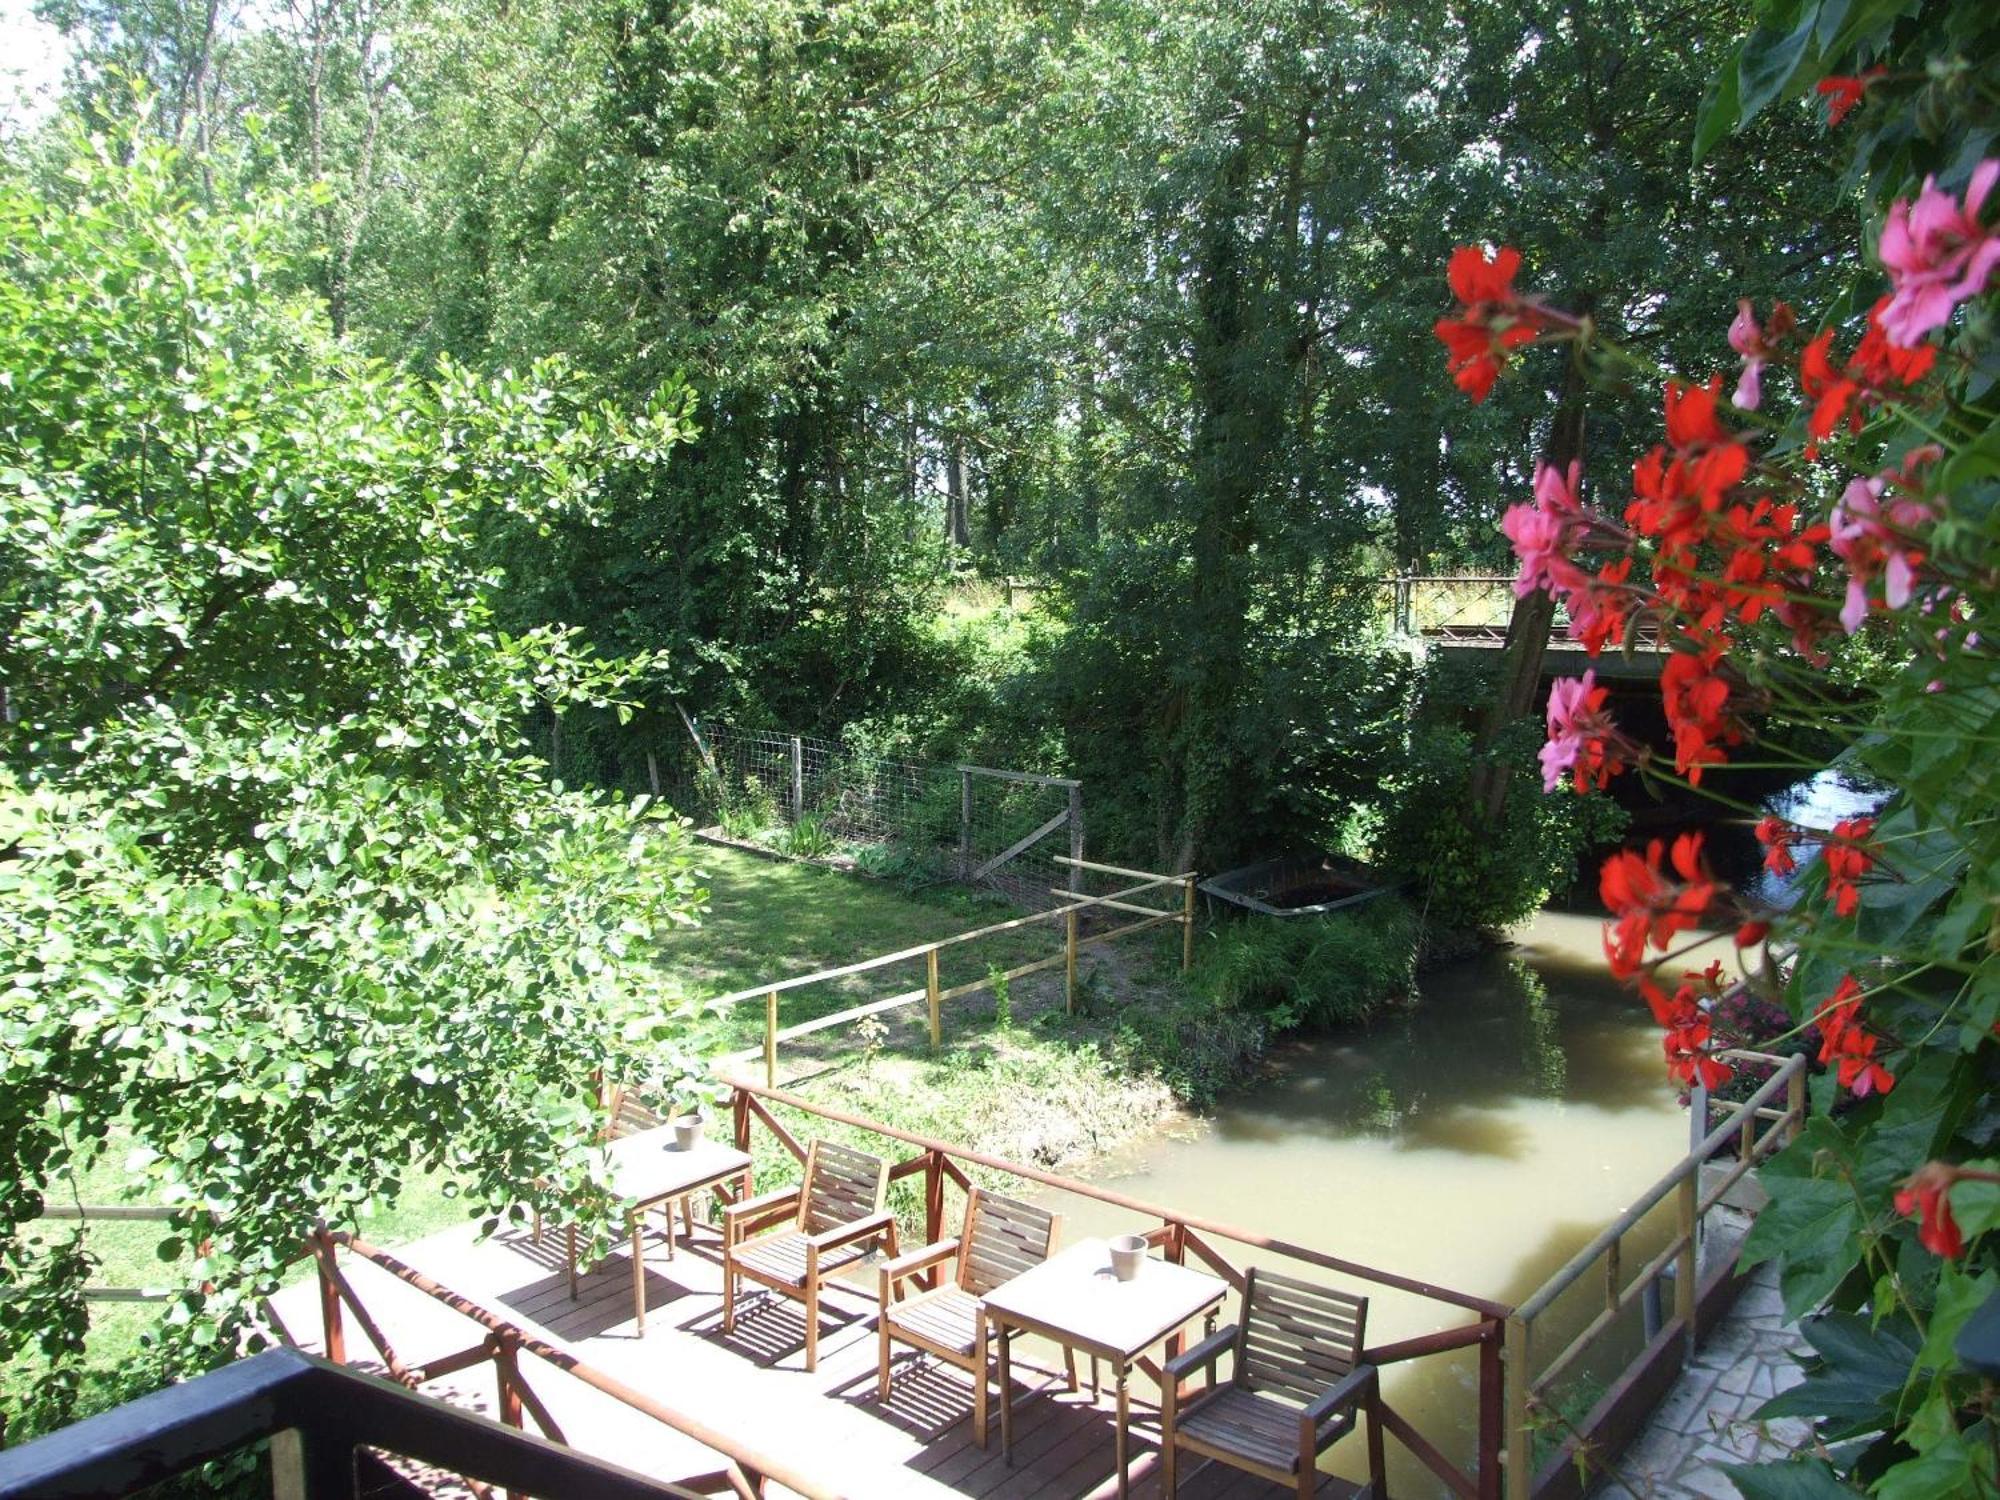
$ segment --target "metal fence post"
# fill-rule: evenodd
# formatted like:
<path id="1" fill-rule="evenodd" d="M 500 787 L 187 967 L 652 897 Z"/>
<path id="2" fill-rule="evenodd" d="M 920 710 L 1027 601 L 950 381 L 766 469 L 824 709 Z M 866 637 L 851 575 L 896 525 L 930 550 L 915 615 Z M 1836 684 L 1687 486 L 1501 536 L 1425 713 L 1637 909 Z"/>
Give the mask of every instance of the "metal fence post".
<path id="1" fill-rule="evenodd" d="M 973 866 L 972 855 L 972 785 L 970 771 L 960 767 L 960 836 L 959 843 L 960 863 L 959 874 L 962 879 Z"/>
<path id="2" fill-rule="evenodd" d="M 1677 1318 L 1682 1319 L 1685 1357 L 1691 1362 L 1698 1344 L 1696 1325 L 1696 1308 L 1698 1293 L 1697 1238 L 1699 1223 L 1700 1170 L 1697 1162 L 1680 1183 L 1677 1195 L 1679 1229 L 1684 1241 L 1676 1258 L 1675 1306 Z"/>
<path id="3" fill-rule="evenodd" d="M 1506 1398 L 1505 1471 L 1508 1500 L 1529 1500 L 1533 1485 L 1533 1435 L 1530 1429 L 1530 1326 L 1517 1315 L 1509 1318 L 1507 1325 L 1505 1383 Z"/>

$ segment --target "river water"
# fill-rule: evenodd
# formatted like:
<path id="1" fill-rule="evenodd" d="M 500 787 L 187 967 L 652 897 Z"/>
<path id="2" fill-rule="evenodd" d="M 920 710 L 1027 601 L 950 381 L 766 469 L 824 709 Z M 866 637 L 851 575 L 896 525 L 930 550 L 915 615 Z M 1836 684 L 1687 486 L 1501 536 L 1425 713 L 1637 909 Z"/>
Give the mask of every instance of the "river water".
<path id="1" fill-rule="evenodd" d="M 1418 1005 L 1360 1031 L 1301 1043 L 1277 1052 L 1271 1077 L 1219 1104 L 1212 1120 L 1179 1137 L 1157 1138 L 1092 1172 L 1094 1182 L 1135 1197 L 1435 1284 L 1512 1304 L 1524 1298 L 1686 1152 L 1689 1121 L 1664 1073 L 1658 1031 L 1641 1003 L 1607 973 L 1597 917 L 1544 912 L 1517 933 L 1516 946 L 1426 973 Z M 1396 1365 L 1384 1372 L 1384 1398 L 1454 1459 L 1469 1464 L 1475 1448 L 1476 1364 L 1469 1352 Z M 1217 1247 L 1239 1265 L 1249 1259 L 1370 1296 L 1367 1342 L 1376 1344 L 1474 1322 L 1476 1314 L 1223 1244 Z M 1552 1355 L 1601 1305 L 1601 1281 L 1588 1277 L 1537 1331 L 1539 1356 Z M 1086 1199 L 1064 1198 L 1065 1238 L 1135 1229 L 1132 1217 Z M 1390 1490 L 1405 1495 L 1443 1494 L 1442 1486 L 1391 1438 Z M 1666 1240 L 1664 1215 L 1626 1246 L 1625 1266 L 1637 1266 Z M 1350 1477 L 1366 1477 L 1363 1443 L 1350 1437 L 1335 1448 L 1331 1467 Z"/>

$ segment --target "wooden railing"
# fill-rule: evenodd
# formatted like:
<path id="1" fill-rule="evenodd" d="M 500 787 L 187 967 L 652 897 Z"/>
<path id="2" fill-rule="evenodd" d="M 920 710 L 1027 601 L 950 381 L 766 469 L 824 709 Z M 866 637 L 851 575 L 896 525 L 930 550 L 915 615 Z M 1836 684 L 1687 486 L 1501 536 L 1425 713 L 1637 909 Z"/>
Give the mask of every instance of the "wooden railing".
<path id="1" fill-rule="evenodd" d="M 61 1205 L 47 1204 L 38 1216 L 41 1220 L 78 1222 L 86 1226 L 94 1222 L 171 1222 L 176 1211 L 165 1206 L 124 1204 L 106 1205 Z M 128 1287 L 87 1284 L 83 1291 L 84 1300 L 111 1302 L 149 1302 L 170 1300 L 177 1294 L 172 1290 L 156 1287 Z"/>
<path id="2" fill-rule="evenodd" d="M 348 1363 L 346 1322 L 351 1316 L 391 1379 L 411 1390 L 485 1363 L 495 1367 L 500 1423 L 519 1431 L 530 1418 L 545 1439 L 567 1445 L 567 1438 L 523 1372 L 523 1355 L 553 1367 L 682 1434 L 715 1453 L 720 1461 L 714 1472 L 685 1478 L 677 1483 L 706 1494 L 722 1486 L 742 1500 L 757 1500 L 772 1483 L 807 1500 L 841 1500 L 838 1489 L 803 1475 L 741 1441 L 656 1400 L 567 1352 L 534 1336 L 349 1232 L 316 1229 L 306 1250 L 316 1261 L 326 1357 L 335 1364 Z M 362 1259 L 447 1306 L 484 1331 L 483 1338 L 459 1350 L 412 1366 L 401 1358 L 340 1267 L 339 1251 Z M 472 1484 L 475 1494 L 487 1494 L 483 1485 Z"/>
<path id="3" fill-rule="evenodd" d="M 1504 1305 L 1207 1218 L 1177 1212 L 1103 1188 L 923 1136 L 742 1079 L 728 1079 L 733 1092 L 733 1122 L 738 1149 L 751 1150 L 753 1128 L 762 1127 L 790 1155 L 803 1164 L 807 1148 L 772 1112 L 775 1105 L 914 1147 L 914 1152 L 891 1164 L 891 1180 L 923 1176 L 926 1237 L 933 1243 L 945 1236 L 945 1183 L 968 1190 L 970 1166 L 1100 1202 L 1158 1222 L 1145 1236 L 1177 1264 L 1192 1256 L 1240 1292 L 1244 1273 L 1218 1250 L 1216 1241 L 1290 1259 L 1358 1281 L 1401 1291 L 1474 1314 L 1477 1321 L 1365 1349 L 1362 1358 L 1379 1367 L 1473 1347 L 1479 1350 L 1477 1457 L 1469 1474 L 1385 1402 L 1380 1413 L 1383 1426 L 1462 1500 L 1497 1500 L 1501 1494 L 1502 1344 L 1509 1309 Z"/>
<path id="4" fill-rule="evenodd" d="M 1195 874 L 1163 875 L 1057 856 L 1056 862 L 1075 869 L 1139 882 L 1101 896 L 1072 896 L 1050 909 L 812 973 L 754 985 L 716 998 L 708 1003 L 720 1007 L 761 1001 L 765 1009 L 763 1045 L 726 1056 L 721 1062 L 745 1062 L 762 1055 L 765 1086 L 776 1086 L 779 1043 L 921 1002 L 927 1004 L 930 1045 L 940 1046 L 943 1034 L 942 1003 L 1030 974 L 1064 966 L 1066 1009 L 1075 1010 L 1078 951 L 1168 923 L 1182 926 L 1182 969 L 1191 965 L 1193 952 Z M 1063 924 L 1064 942 L 1062 952 L 947 988 L 940 985 L 939 956 L 943 951 L 1037 924 L 1059 922 Z M 786 993 L 920 959 L 927 963 L 925 985 L 780 1028 L 780 999 Z M 1079 918 L 1092 910 L 1137 914 L 1139 919 L 1096 933 L 1082 933 Z M 1170 886 L 1180 887 L 1179 909 L 1145 906 L 1133 898 Z"/>
<path id="5" fill-rule="evenodd" d="M 1806 1059 L 1737 1051 L 1723 1057 L 1776 1067 L 1774 1074 L 1681 1160 L 1512 1312 L 1506 1331 L 1508 1453 L 1519 1459 L 1508 1464 L 1508 1500 L 1531 1500 L 1575 1472 L 1574 1454 L 1593 1455 L 1603 1431 L 1630 1424 L 1631 1410 L 1620 1412 L 1626 1381 L 1615 1386 L 1571 1434 L 1565 1451 L 1538 1472 L 1531 1458 L 1536 1430 L 1547 1423 L 1549 1390 L 1619 1323 L 1668 1269 L 1673 1268 L 1674 1312 L 1662 1335 L 1673 1335 L 1664 1351 L 1676 1365 L 1693 1354 L 1701 1328 L 1697 1253 L 1708 1215 L 1759 1161 L 1795 1135 L 1804 1121 Z M 1535 1325 L 1566 1291 L 1601 1266 L 1604 1306 L 1564 1347 L 1536 1368 Z M 1628 1275 L 1624 1268 L 1622 1248 L 1644 1219 L 1671 1195 L 1676 1203 L 1676 1231 L 1663 1247 Z M 1704 1191 L 1702 1170 L 1717 1153 L 1734 1146 L 1735 1164 Z"/>

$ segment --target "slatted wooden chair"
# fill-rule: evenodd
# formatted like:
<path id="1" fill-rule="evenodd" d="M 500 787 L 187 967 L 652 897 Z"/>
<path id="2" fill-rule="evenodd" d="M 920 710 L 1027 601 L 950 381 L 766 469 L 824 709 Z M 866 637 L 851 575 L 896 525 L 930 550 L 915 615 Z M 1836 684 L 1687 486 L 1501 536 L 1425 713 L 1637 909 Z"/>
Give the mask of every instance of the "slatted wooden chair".
<path id="1" fill-rule="evenodd" d="M 816 1370 L 821 1289 L 827 1277 L 866 1256 L 881 1241 L 893 1257 L 899 1246 L 893 1214 L 884 1210 L 889 1168 L 882 1158 L 818 1139 L 810 1145 L 801 1184 L 726 1206 L 723 1212 L 724 1256 L 724 1331 L 734 1331 L 737 1280 L 744 1277 L 805 1305 L 805 1369 Z"/>
<path id="2" fill-rule="evenodd" d="M 879 1268 L 878 1397 L 885 1405 L 890 1399 L 893 1342 L 903 1342 L 971 1372 L 974 1380 L 973 1437 L 983 1448 L 987 1441 L 989 1385 L 989 1331 L 981 1300 L 983 1294 L 1047 1259 L 1057 1247 L 1061 1215 L 975 1187 L 968 1191 L 962 1233 L 886 1262 Z M 951 1279 L 908 1298 L 903 1284 L 913 1276 L 951 1262 Z M 1064 1349 L 1072 1389 L 1076 1388 L 1073 1351 Z"/>
<path id="3" fill-rule="evenodd" d="M 1178 1450 L 1182 1448 L 1281 1484 L 1294 1485 L 1299 1497 L 1313 1496 L 1318 1482 L 1317 1456 L 1356 1427 L 1365 1412 L 1371 1497 L 1381 1500 L 1386 1491 L 1376 1368 L 1360 1362 L 1367 1300 L 1252 1267 L 1247 1273 L 1238 1326 L 1217 1332 L 1166 1364 L 1162 1416 L 1162 1495 L 1176 1494 Z M 1178 1394 L 1180 1383 L 1204 1368 L 1209 1372 L 1209 1389 L 1184 1406 Z M 1214 1368 L 1224 1352 L 1234 1355 L 1231 1380 L 1216 1386 Z"/>

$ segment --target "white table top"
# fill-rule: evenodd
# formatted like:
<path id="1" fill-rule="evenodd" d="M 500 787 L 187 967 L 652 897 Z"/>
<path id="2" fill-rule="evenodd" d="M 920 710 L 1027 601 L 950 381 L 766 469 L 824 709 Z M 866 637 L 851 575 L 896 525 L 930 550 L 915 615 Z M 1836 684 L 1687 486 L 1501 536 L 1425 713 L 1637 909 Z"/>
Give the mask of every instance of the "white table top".
<path id="1" fill-rule="evenodd" d="M 1222 1279 L 1148 1255 L 1131 1281 L 1119 1282 L 1111 1270 L 1109 1243 L 1095 1238 L 1081 1240 L 983 1296 L 988 1314 L 1110 1358 L 1131 1359 L 1223 1300 L 1229 1288 Z"/>
<path id="2" fill-rule="evenodd" d="M 616 1195 L 645 1204 L 671 1198 L 699 1187 L 708 1186 L 749 1167 L 751 1156 L 727 1144 L 704 1138 L 685 1150 L 676 1147 L 674 1130 L 669 1126 L 630 1134 L 614 1141 L 608 1147 L 612 1165 L 611 1188 Z"/>

